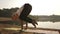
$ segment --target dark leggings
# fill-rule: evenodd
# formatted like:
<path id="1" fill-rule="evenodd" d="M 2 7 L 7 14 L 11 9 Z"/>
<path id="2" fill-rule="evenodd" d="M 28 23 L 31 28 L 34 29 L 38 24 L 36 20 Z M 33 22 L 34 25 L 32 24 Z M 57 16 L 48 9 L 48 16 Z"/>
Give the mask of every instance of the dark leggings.
<path id="1" fill-rule="evenodd" d="M 32 7 L 30 6 L 25 6 L 19 17 L 19 19 L 21 19 L 27 22 L 32 23 L 32 19 L 28 17 L 26 17 L 30 14 Z"/>

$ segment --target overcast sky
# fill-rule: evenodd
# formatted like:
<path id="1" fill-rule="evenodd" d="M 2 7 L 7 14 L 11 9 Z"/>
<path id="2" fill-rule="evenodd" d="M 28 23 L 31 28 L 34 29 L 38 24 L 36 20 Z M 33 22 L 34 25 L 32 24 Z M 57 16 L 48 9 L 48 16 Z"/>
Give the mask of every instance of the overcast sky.
<path id="1" fill-rule="evenodd" d="M 12 8 L 16 7 L 20 7 L 24 4 L 26 3 L 30 3 L 31 4 L 33 8 L 31 13 L 29 14 L 34 15 L 52 15 L 53 14 L 60 15 L 60 0 L 0 0 L 0 9 L 5 8 L 10 8 L 14 7 Z"/>

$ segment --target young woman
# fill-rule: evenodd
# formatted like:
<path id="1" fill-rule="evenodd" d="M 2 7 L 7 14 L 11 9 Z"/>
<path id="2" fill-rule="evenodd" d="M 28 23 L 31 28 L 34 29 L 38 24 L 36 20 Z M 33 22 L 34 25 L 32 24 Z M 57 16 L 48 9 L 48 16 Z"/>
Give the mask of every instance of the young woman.
<path id="1" fill-rule="evenodd" d="M 32 6 L 28 3 L 25 4 L 19 9 L 17 11 L 15 15 L 16 15 L 16 16 L 15 20 L 18 16 L 19 20 L 27 21 L 25 22 L 29 23 L 33 23 L 32 24 L 36 29 L 36 25 L 38 25 L 37 22 L 33 19 L 29 18 L 28 16 L 30 13 L 32 9 Z"/>

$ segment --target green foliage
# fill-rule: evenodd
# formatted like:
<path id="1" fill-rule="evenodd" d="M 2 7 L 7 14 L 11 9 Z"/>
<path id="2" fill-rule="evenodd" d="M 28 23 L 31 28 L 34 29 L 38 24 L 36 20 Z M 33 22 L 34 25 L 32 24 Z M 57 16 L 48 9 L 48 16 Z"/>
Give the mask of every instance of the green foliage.
<path id="1" fill-rule="evenodd" d="M 18 11 L 16 10 L 20 8 L 14 8 L 8 9 L 2 8 L 4 9 L 0 9 L 0 17 L 11 17 L 12 13 L 16 11 Z"/>

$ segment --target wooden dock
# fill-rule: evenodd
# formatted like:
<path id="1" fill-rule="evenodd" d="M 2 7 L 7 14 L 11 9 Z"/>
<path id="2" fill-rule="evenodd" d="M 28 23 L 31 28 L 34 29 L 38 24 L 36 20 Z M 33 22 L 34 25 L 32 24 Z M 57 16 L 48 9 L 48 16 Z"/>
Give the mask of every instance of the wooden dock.
<path id="1" fill-rule="evenodd" d="M 50 31 L 51 32 L 55 31 L 59 32 L 59 34 L 60 34 L 60 30 L 60 29 L 54 29 L 42 28 L 36 28 L 30 27 L 26 30 L 19 31 L 22 29 L 20 28 L 4 28 L 4 31 L 7 31 L 13 33 L 18 33 L 22 34 L 20 33 L 25 34 L 29 34 L 27 33 L 31 34 L 36 33 L 46 33 Z M 44 31 L 45 32 L 43 32 L 43 31 Z"/>

